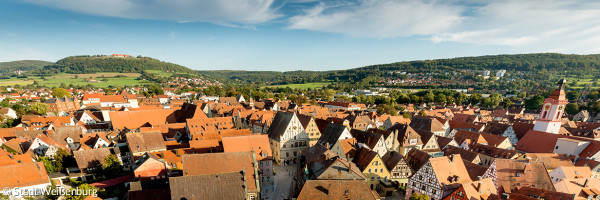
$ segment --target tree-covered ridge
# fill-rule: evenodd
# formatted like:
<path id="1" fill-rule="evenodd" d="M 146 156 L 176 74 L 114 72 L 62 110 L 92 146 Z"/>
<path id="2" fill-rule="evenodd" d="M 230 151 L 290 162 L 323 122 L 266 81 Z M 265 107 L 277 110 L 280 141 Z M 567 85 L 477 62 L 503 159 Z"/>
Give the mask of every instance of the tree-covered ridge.
<path id="1" fill-rule="evenodd" d="M 195 73 L 194 71 L 183 66 L 158 60 L 153 58 L 140 56 L 136 57 L 114 57 L 101 55 L 99 56 L 72 56 L 64 58 L 51 65 L 48 65 L 37 71 L 37 74 L 45 74 L 64 73 L 81 74 L 103 72 L 120 72 L 125 73 L 136 72 L 140 73 L 146 70 L 158 70 L 179 73 Z"/>
<path id="2" fill-rule="evenodd" d="M 567 67 L 573 68 L 578 70 L 589 69 L 596 69 L 600 68 L 600 54 L 583 55 L 550 53 L 538 53 L 534 54 L 495 55 L 469 57 L 464 57 L 445 59 L 441 59 L 418 61 L 402 62 L 364 67 L 364 69 L 373 69 L 378 68 L 381 70 L 406 70 L 410 69 L 415 70 L 438 68 L 443 69 L 447 67 L 454 69 L 471 70 L 500 70 L 529 71 L 552 70 L 563 70 Z"/>
<path id="3" fill-rule="evenodd" d="M 12 73 L 16 71 L 28 71 L 38 69 L 40 69 L 47 65 L 53 64 L 52 62 L 36 60 L 19 60 L 21 61 L 1 62 L 0 63 L 0 73 Z"/>
<path id="4" fill-rule="evenodd" d="M 535 54 L 495 55 L 471 57 L 400 62 L 375 65 L 345 70 L 325 71 L 300 71 L 284 72 L 262 71 L 200 71 L 198 72 L 221 81 L 227 81 L 235 83 L 251 83 L 272 85 L 317 82 L 348 82 L 352 84 L 373 83 L 382 77 L 394 77 L 393 72 L 419 73 L 423 74 L 428 73 L 433 75 L 437 78 L 448 79 L 455 79 L 456 75 L 447 73 L 461 72 L 464 79 L 477 79 L 483 70 L 506 70 L 510 74 L 519 74 L 518 80 L 531 80 L 541 77 L 551 82 L 545 83 L 551 85 L 556 77 L 572 76 L 576 77 L 585 75 L 591 78 L 600 78 L 600 54 L 582 55 L 547 53 L 538 53 Z"/>
<path id="5" fill-rule="evenodd" d="M 229 83 L 245 83 L 268 84 L 282 84 L 295 83 L 318 82 L 323 79 L 323 72 L 307 71 L 291 71 L 287 72 L 269 71 L 255 71 L 233 70 L 210 70 L 206 71 L 197 71 L 201 74 L 208 77 L 219 80 L 219 81 Z"/>

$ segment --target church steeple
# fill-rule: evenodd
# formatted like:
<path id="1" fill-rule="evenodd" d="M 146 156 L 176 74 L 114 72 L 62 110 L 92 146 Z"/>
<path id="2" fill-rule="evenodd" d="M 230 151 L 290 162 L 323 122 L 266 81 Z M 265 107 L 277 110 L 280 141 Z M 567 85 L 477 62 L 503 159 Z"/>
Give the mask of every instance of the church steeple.
<path id="1" fill-rule="evenodd" d="M 543 103 L 540 115 L 535 123 L 534 130 L 546 132 L 551 133 L 558 134 L 559 131 L 562 124 L 562 116 L 564 112 L 565 107 L 568 102 L 564 89 L 566 83 L 566 79 L 562 78 L 557 84 L 557 88 L 551 93 L 549 98 L 545 99 Z"/>

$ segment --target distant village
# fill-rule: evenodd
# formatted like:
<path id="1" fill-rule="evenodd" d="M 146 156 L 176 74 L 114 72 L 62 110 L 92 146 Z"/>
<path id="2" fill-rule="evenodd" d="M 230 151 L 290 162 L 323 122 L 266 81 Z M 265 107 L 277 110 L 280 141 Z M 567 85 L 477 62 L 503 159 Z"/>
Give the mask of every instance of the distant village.
<path id="1" fill-rule="evenodd" d="M 129 199 L 133 200 L 172 199 L 229 199 L 264 200 L 297 199 L 301 200 L 324 199 L 376 199 L 497 200 L 560 199 L 583 200 L 600 198 L 600 125 L 586 110 L 574 115 L 564 114 L 567 103 L 564 79 L 557 83 L 556 88 L 537 111 L 526 111 L 522 103 L 503 109 L 484 109 L 471 105 L 443 104 L 404 104 L 404 115 L 377 114 L 377 105 L 352 102 L 315 100 L 312 104 L 301 104 L 285 99 L 251 99 L 251 95 L 230 97 L 208 96 L 193 91 L 176 94 L 174 90 L 166 90 L 165 94 L 149 96 L 141 95 L 142 88 L 125 88 L 112 92 L 96 89 L 66 89 L 70 97 L 54 97 L 50 89 L 11 89 L 9 93 L 0 95 L 10 106 L 24 99 L 47 106 L 47 113 L 39 115 L 21 115 L 7 106 L 0 108 L 0 120 L 21 120 L 13 127 L 0 129 L 0 190 L 0 199 L 50 198 L 55 199 Z M 22 191 L 91 189 L 99 193 L 92 195 L 64 196 L 30 195 Z M 217 85 L 198 79 L 177 78 L 162 86 L 185 87 L 191 83 Z M 339 93 L 335 96 L 376 95 L 382 90 L 354 90 L 355 94 Z M 425 79 L 420 79 L 382 80 L 390 84 L 408 84 Z"/>

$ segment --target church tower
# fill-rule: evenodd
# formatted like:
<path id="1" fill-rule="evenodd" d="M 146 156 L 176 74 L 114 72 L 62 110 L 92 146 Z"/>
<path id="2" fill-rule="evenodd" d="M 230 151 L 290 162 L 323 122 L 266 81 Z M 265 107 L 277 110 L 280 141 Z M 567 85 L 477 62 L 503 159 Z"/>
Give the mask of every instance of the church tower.
<path id="1" fill-rule="evenodd" d="M 534 126 L 534 130 L 557 134 L 561 127 L 562 123 L 561 119 L 564 112 L 565 107 L 568 102 L 564 91 L 564 87 L 567 81 L 564 78 L 557 83 L 557 89 L 551 93 L 550 97 L 544 100 L 539 118 L 537 120 Z"/>

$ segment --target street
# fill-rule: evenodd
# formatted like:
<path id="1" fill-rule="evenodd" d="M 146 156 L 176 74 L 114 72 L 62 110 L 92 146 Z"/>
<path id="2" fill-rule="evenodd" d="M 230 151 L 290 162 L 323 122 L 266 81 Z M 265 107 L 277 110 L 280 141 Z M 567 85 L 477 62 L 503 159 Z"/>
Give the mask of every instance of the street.
<path id="1" fill-rule="evenodd" d="M 279 200 L 289 198 L 290 192 L 292 185 L 293 178 L 296 172 L 296 165 L 285 166 L 275 165 L 274 168 L 274 172 L 276 173 L 274 177 L 274 184 L 275 190 L 270 194 L 266 194 L 266 199 L 271 200 Z"/>

